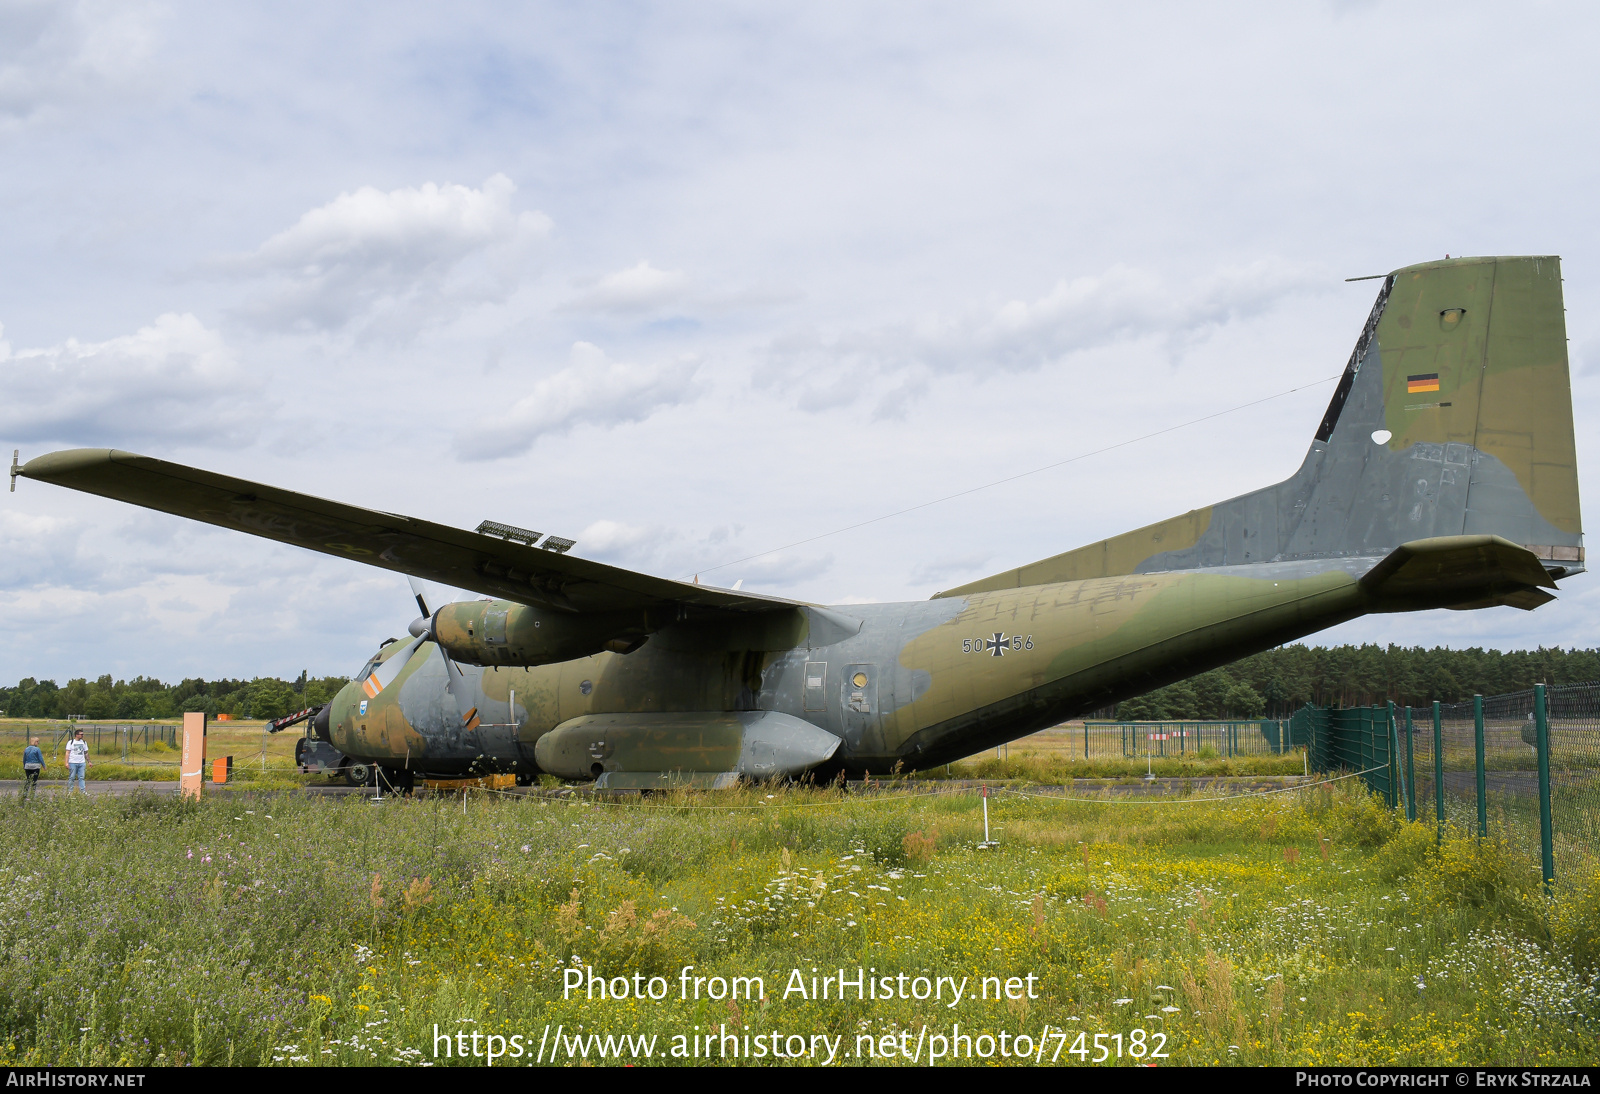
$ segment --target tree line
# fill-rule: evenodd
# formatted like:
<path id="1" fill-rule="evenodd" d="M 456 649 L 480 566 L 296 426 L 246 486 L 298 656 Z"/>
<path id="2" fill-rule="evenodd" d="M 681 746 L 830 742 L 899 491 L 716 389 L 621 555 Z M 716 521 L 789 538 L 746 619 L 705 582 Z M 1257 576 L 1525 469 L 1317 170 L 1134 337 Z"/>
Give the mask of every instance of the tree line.
<path id="1" fill-rule="evenodd" d="M 1478 694 L 1489 696 L 1530 689 L 1536 682 L 1554 685 L 1600 681 L 1600 649 L 1539 648 L 1531 651 L 1407 647 L 1371 644 L 1316 647 L 1296 644 L 1273 649 L 1118 704 L 1113 715 L 1123 720 L 1285 717 L 1304 704 L 1349 707 L 1393 701 L 1400 705 L 1425 706 L 1434 701 L 1457 702 Z"/>
<path id="2" fill-rule="evenodd" d="M 1600 681 L 1600 649 L 1545 649 L 1510 651 L 1365 645 L 1317 647 L 1296 644 L 1273 649 L 1123 702 L 1096 715 L 1131 720 L 1286 717 L 1306 702 L 1322 706 L 1368 705 L 1389 701 L 1416 706 L 1526 690 L 1539 681 L 1553 685 Z M 292 682 L 263 676 L 248 681 L 187 679 L 173 686 L 142 676 L 129 680 L 73 678 L 63 688 L 51 680 L 22 679 L 15 687 L 0 687 L 0 709 L 9 717 L 120 719 L 172 718 L 185 711 L 268 719 L 331 700 L 348 679 L 339 675 L 310 679 L 304 672 Z"/>
<path id="3" fill-rule="evenodd" d="M 311 678 L 304 672 L 291 682 L 271 677 L 209 681 L 195 677 L 173 685 L 142 676 L 124 682 L 103 674 L 93 681 L 83 678 L 70 679 L 64 687 L 51 680 L 22 679 L 15 687 L 0 687 L 0 710 L 8 717 L 50 719 L 77 716 L 98 720 L 171 719 L 186 711 L 202 711 L 213 717 L 223 713 L 236 718 L 272 719 L 308 707 L 328 702 L 349 679 L 342 676 Z"/>

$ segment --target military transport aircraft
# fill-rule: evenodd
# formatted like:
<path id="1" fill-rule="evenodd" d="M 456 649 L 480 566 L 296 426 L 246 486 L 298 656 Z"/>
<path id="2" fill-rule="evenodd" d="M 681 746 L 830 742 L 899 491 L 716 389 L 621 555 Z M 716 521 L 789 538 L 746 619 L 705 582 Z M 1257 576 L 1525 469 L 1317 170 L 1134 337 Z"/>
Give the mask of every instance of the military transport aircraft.
<path id="1" fill-rule="evenodd" d="M 417 773 L 542 772 L 616 788 L 725 784 L 746 779 L 928 768 L 1367 613 L 1509 605 L 1530 610 L 1551 599 L 1555 580 L 1584 570 L 1560 268 L 1557 257 L 1486 257 L 1427 262 L 1388 274 L 1300 470 L 1282 483 L 910 603 L 833 607 L 659 578 L 574 557 L 568 541 L 487 521 L 473 532 L 311 497 L 121 451 L 77 449 L 37 457 L 11 474 L 50 482 L 476 592 L 490 599 L 421 608 L 408 640 L 387 642 L 316 719 L 316 734 L 403 786 Z"/>

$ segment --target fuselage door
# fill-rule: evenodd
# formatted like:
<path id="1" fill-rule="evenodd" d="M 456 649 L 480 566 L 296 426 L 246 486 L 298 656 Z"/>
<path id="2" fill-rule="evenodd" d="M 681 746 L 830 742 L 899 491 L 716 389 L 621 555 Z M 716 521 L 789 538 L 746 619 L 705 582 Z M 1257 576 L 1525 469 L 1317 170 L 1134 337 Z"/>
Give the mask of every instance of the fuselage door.
<path id="1" fill-rule="evenodd" d="M 826 662 L 806 662 L 804 669 L 803 692 L 803 710 L 807 712 L 821 712 L 826 710 Z"/>

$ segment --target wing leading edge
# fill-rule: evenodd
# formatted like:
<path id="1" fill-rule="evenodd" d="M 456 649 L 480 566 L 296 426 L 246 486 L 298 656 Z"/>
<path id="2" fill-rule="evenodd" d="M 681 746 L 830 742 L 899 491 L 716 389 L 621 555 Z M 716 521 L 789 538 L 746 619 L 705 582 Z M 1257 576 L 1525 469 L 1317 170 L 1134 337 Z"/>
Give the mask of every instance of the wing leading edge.
<path id="1" fill-rule="evenodd" d="M 118 450 L 72 449 L 37 457 L 15 471 L 20 476 L 90 493 L 506 600 L 563 611 L 594 612 L 679 606 L 688 615 L 764 612 L 795 606 L 798 602 L 665 579 L 419 519 L 357 507 Z"/>

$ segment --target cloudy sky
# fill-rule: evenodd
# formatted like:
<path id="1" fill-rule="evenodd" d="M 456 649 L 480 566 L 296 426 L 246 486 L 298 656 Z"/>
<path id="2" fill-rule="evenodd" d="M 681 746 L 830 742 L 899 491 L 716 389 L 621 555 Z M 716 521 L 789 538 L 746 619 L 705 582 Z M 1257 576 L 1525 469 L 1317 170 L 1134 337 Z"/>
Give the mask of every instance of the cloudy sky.
<path id="1" fill-rule="evenodd" d="M 274 484 L 471 528 L 487 517 L 578 539 L 578 554 L 644 570 L 834 603 L 910 599 L 1282 479 L 1298 465 L 1376 289 L 1342 280 L 1449 254 L 1562 254 L 1584 486 L 1600 491 L 1600 276 L 1593 8 L 1575 4 L 521 4 L 218 4 L 0 1 L 0 442 L 28 457 L 66 446 L 116 446 Z M 0 677 L 345 674 L 414 614 L 402 578 L 22 480 L 0 507 Z M 1487 646 L 1597 645 L 1600 576 L 1581 576 L 1538 613 L 1501 610 L 1360 619 L 1314 639 Z M 1053 469 L 831 536 L 822 534 L 1067 459 Z"/>

